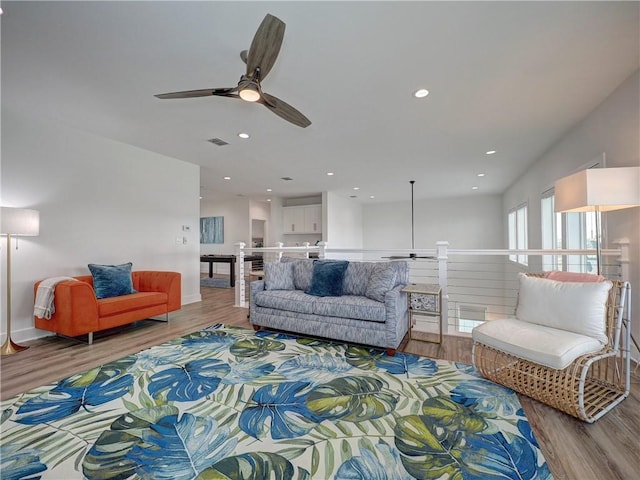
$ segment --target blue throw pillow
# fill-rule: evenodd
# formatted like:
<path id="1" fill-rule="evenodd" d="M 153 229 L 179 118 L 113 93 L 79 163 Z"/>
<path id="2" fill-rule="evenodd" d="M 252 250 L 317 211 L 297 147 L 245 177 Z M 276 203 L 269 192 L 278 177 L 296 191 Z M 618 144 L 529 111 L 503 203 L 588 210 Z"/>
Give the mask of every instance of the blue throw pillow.
<path id="1" fill-rule="evenodd" d="M 131 271 L 132 271 L 132 262 L 120 265 L 107 265 L 89 264 L 88 266 L 93 278 L 94 290 L 97 298 L 99 299 L 131 294 L 137 292 L 133 287 Z"/>
<path id="2" fill-rule="evenodd" d="M 305 293 L 316 296 L 341 296 L 343 289 L 343 281 L 345 273 L 349 263 L 348 261 L 316 260 L 313 265 L 313 270 L 310 288 Z"/>

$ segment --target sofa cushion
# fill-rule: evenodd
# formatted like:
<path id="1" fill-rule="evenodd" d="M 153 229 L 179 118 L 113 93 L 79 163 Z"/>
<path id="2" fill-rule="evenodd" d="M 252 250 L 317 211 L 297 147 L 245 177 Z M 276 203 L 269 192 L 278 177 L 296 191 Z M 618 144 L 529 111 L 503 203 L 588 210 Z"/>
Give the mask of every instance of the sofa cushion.
<path id="1" fill-rule="evenodd" d="M 409 266 L 407 260 L 396 260 L 388 263 L 394 269 L 396 276 L 394 287 L 398 285 L 405 285 L 409 283 Z"/>
<path id="2" fill-rule="evenodd" d="M 516 318 L 519 320 L 589 336 L 596 339 L 602 344 L 606 344 L 608 340 L 605 329 L 606 315 L 606 304 L 612 283 L 608 281 L 591 283 L 577 282 L 561 282 L 544 278 L 530 277 L 521 273 Z"/>
<path id="3" fill-rule="evenodd" d="M 100 317 L 104 317 L 156 305 L 166 304 L 168 300 L 168 293 L 158 292 L 142 292 L 133 294 L 115 297 L 111 297 L 98 300 L 98 312 Z"/>
<path id="4" fill-rule="evenodd" d="M 510 318 L 486 322 L 474 328 L 472 332 L 473 340 L 521 358 L 556 369 L 564 369 L 577 358 L 585 354 L 599 351 L 602 347 L 601 343 L 593 337 Z"/>
<path id="5" fill-rule="evenodd" d="M 384 302 L 385 294 L 394 287 L 396 280 L 396 272 L 394 267 L 388 263 L 376 263 L 372 272 L 365 292 L 365 296 L 373 300 L 380 302 Z"/>
<path id="6" fill-rule="evenodd" d="M 343 295 L 355 295 L 364 296 L 372 272 L 376 264 L 372 262 L 359 262 L 350 262 L 345 273 L 343 284 Z"/>
<path id="7" fill-rule="evenodd" d="M 310 296 L 299 290 L 274 290 L 268 291 L 264 290 L 255 294 L 255 303 L 257 306 L 301 313 L 313 314 L 313 302 L 317 297 Z"/>
<path id="8" fill-rule="evenodd" d="M 380 302 L 375 301 L 363 296 L 344 295 L 340 297 L 329 297 L 331 296 L 317 298 L 313 304 L 313 313 L 318 315 L 336 317 L 340 317 L 379 322 L 385 322 L 385 304 Z"/>
<path id="9" fill-rule="evenodd" d="M 290 257 L 281 257 L 281 263 L 293 263 L 294 267 L 294 281 L 295 289 L 305 291 L 310 288 L 313 269 L 313 259 L 302 259 Z"/>
<path id="10" fill-rule="evenodd" d="M 264 266 L 264 272 L 265 290 L 295 290 L 294 279 L 294 263 L 266 263 Z"/>
<path id="11" fill-rule="evenodd" d="M 349 262 L 336 260 L 316 260 L 313 264 L 313 271 L 310 288 L 304 292 L 308 294 L 321 297 L 328 296 L 341 296 L 343 291 L 343 282 L 345 273 Z"/>
<path id="12" fill-rule="evenodd" d="M 93 286 L 97 299 L 107 298 L 136 293 L 133 287 L 131 272 L 132 268 L 132 262 L 119 265 L 109 265 L 89 264 L 88 266 L 93 278 Z"/>

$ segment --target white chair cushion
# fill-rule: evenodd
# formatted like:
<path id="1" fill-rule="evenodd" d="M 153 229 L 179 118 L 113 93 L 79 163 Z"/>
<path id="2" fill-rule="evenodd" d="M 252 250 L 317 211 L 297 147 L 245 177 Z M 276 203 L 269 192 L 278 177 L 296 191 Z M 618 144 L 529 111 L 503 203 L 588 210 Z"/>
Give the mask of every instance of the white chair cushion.
<path id="1" fill-rule="evenodd" d="M 599 341 L 589 336 L 550 327 L 522 321 L 512 318 L 487 321 L 472 330 L 473 340 L 529 361 L 557 369 L 564 369 L 577 358 L 585 354 L 599 351 L 603 346 Z"/>
<path id="2" fill-rule="evenodd" d="M 610 281 L 586 283 L 582 282 L 562 282 L 543 278 L 531 277 L 521 274 L 516 318 L 522 321 L 559 329 L 592 337 L 596 339 L 603 345 L 608 342 L 606 331 L 606 304 L 612 284 Z"/>

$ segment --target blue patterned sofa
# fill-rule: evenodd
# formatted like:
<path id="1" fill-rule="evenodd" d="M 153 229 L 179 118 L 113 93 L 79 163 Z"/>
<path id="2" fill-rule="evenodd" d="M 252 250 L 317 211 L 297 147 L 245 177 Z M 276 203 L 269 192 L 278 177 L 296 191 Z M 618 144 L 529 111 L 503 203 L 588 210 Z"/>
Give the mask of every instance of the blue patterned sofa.
<path id="1" fill-rule="evenodd" d="M 408 264 L 404 261 L 382 262 L 349 262 L 343 279 L 341 296 L 317 296 L 308 294 L 313 278 L 314 260 L 284 257 L 279 264 L 265 264 L 265 279 L 251 282 L 250 297 L 250 321 L 256 330 L 262 327 L 385 348 L 390 355 L 394 354 L 407 332 L 407 297 L 401 290 L 409 281 Z M 286 268 L 293 276 L 292 280 L 273 277 L 270 283 L 270 272 L 283 263 L 293 264 Z"/>

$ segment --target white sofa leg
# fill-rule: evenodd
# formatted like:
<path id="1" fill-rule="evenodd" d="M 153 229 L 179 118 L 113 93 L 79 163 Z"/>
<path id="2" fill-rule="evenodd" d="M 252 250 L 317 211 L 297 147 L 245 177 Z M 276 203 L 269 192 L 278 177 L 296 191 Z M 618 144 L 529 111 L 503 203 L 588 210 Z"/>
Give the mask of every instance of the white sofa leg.
<path id="1" fill-rule="evenodd" d="M 88 345 L 92 345 L 93 341 L 93 332 L 89 332 L 88 335 Z"/>

